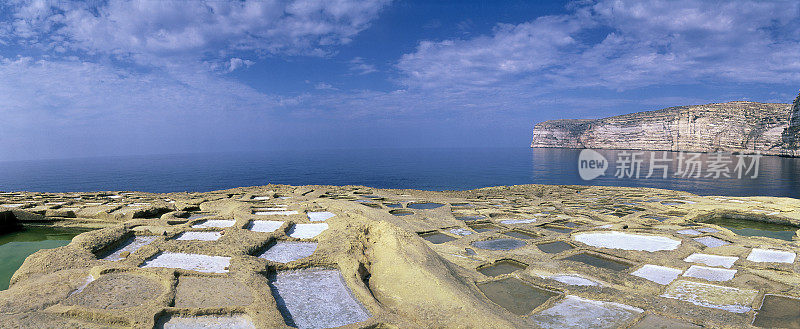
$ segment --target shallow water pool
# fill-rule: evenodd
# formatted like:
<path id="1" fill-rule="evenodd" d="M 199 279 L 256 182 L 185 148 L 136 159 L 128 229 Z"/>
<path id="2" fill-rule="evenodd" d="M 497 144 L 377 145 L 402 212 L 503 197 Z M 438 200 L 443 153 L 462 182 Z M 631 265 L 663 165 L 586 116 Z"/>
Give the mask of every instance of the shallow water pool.
<path id="1" fill-rule="evenodd" d="M 89 230 L 71 229 L 57 229 L 49 227 L 27 227 L 22 231 L 16 232 L 0 236 L 0 290 L 4 290 L 8 288 L 10 279 L 14 273 L 23 263 L 26 258 L 37 251 L 43 249 L 50 249 L 64 246 L 70 243 L 73 237 Z"/>

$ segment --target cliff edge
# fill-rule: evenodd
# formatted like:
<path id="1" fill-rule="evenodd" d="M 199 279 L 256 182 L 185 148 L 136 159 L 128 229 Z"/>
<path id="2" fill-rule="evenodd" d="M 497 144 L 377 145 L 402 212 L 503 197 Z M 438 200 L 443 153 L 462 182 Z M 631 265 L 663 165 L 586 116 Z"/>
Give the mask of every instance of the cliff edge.
<path id="1" fill-rule="evenodd" d="M 793 104 L 748 102 L 740 101 L 700 105 L 672 107 L 653 111 L 640 112 L 598 119 L 574 119 L 545 121 L 534 126 L 532 148 L 579 148 L 657 150 L 699 152 L 714 152 L 718 151 L 775 155 L 800 156 L 800 94 Z"/>

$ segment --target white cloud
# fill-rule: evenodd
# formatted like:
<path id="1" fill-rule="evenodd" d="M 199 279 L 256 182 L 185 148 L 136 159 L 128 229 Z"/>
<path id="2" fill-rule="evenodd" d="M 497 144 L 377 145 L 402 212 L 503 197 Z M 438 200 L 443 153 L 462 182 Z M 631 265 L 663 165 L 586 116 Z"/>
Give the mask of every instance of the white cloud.
<path id="1" fill-rule="evenodd" d="M 630 1 L 616 0 L 574 4 L 570 14 L 540 17 L 532 21 L 516 25 L 499 24 L 491 35 L 465 39 L 420 42 L 415 52 L 403 55 L 396 66 L 404 75 L 402 82 L 411 88 L 437 88 L 463 90 L 494 88 L 514 88 L 537 92 L 584 87 L 602 87 L 614 89 L 628 89 L 657 84 L 689 84 L 707 80 L 734 82 L 780 83 L 800 81 L 800 4 L 792 2 L 735 1 L 731 2 L 677 1 Z"/>
<path id="2" fill-rule="evenodd" d="M 232 72 L 240 68 L 244 67 L 248 67 L 256 63 L 250 60 L 246 60 L 239 58 L 233 57 L 235 58 L 231 58 L 228 64 L 228 72 Z"/>
<path id="3" fill-rule="evenodd" d="M 354 57 L 349 63 L 349 70 L 359 75 L 364 75 L 376 72 L 378 71 L 375 65 L 366 63 L 363 58 L 359 57 Z"/>
<path id="4" fill-rule="evenodd" d="M 333 46 L 349 43 L 354 36 L 367 27 L 389 0 L 370 0 L 366 1 L 344 0 L 328 1 L 320 0 L 270 1 L 137 1 L 111 0 L 103 2 L 58 1 L 54 0 L 22 1 L 9 2 L 4 8 L 11 13 L 9 24 L 13 41 L 50 50 L 59 48 L 90 53 L 109 54 L 150 64 L 171 56 L 188 56 L 218 58 L 225 57 L 232 52 L 252 52 L 258 54 L 288 54 L 321 55 L 330 53 Z"/>
<path id="5" fill-rule="evenodd" d="M 315 84 L 315 89 L 320 90 L 339 90 L 331 85 L 331 84 L 323 82 L 322 82 Z"/>

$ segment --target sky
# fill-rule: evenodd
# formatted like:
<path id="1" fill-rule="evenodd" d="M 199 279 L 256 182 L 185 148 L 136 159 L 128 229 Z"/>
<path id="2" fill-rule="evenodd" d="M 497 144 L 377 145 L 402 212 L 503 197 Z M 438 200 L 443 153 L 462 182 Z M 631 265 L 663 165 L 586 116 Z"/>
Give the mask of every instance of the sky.
<path id="1" fill-rule="evenodd" d="M 789 103 L 800 89 L 800 4 L 796 1 L 519 1 L 265 0 L 255 1 L 147 0 L 30 1 L 0 0 L 0 161 L 125 155 L 301 149 L 455 147 L 527 147 L 535 123 L 550 119 L 595 118 L 665 107 L 740 100 Z"/>

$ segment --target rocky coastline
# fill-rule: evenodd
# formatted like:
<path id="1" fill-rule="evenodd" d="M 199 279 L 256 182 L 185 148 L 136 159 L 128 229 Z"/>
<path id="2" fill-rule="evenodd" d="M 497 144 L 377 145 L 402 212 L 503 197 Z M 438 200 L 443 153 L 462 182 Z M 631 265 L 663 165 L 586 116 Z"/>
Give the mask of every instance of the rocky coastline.
<path id="1" fill-rule="evenodd" d="M 676 191 L 636 188 L 525 185 L 442 192 L 378 189 L 359 186 L 300 186 L 270 185 L 200 193 L 97 192 L 93 193 L 0 193 L 0 205 L 36 225 L 93 227 L 98 229 L 78 235 L 68 246 L 36 252 L 14 273 L 9 290 L 0 291 L 0 327 L 161 328 L 196 326 L 234 328 L 409 328 L 414 327 L 471 328 L 590 327 L 605 328 L 725 328 L 776 327 L 800 324 L 800 311 L 787 315 L 779 311 L 796 306 L 800 297 L 800 265 L 797 261 L 800 199 L 768 197 L 711 197 Z M 764 236 L 745 234 L 740 225 L 752 225 Z"/>
<path id="2" fill-rule="evenodd" d="M 671 107 L 659 110 L 634 113 L 599 119 L 572 119 L 547 121 L 534 125 L 531 148 L 577 148 L 709 152 L 726 152 L 788 156 L 800 156 L 800 94 L 792 104 L 745 102 L 733 102 Z"/>

